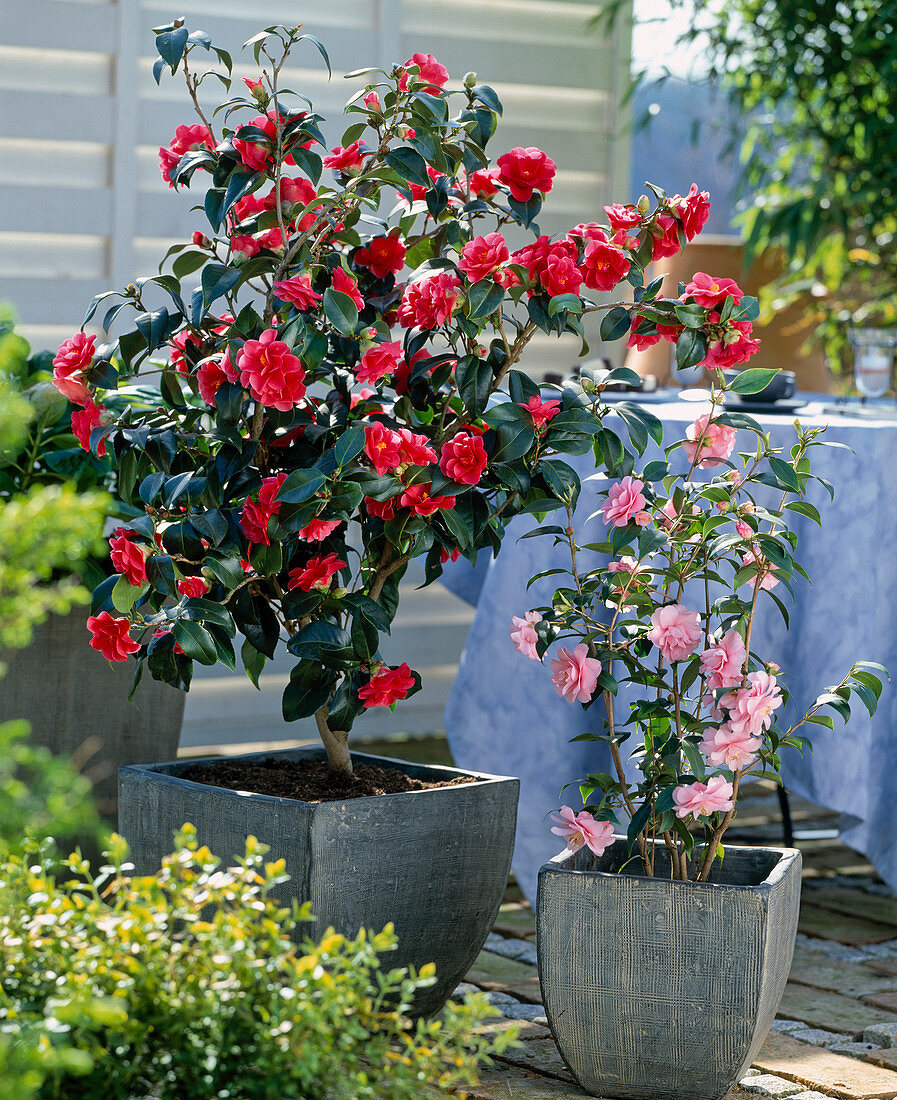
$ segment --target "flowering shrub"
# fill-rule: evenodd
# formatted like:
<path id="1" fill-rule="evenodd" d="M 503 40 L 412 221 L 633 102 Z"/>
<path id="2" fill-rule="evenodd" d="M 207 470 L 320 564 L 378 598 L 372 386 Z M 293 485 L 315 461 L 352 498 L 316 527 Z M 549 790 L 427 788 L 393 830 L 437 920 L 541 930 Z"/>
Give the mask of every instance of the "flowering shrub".
<path id="1" fill-rule="evenodd" d="M 541 661 L 554 641 L 572 639 L 551 662 L 551 680 L 564 700 L 603 705 L 602 730 L 587 737 L 608 744 L 614 773 L 591 774 L 580 784 L 585 810 L 564 806 L 553 830 L 574 850 L 586 845 L 599 856 L 613 841 L 613 825 L 625 828 L 631 852 L 638 848 L 646 874 L 654 874 L 655 841 L 662 841 L 671 856 L 675 878 L 706 880 L 734 814 L 740 785 L 750 775 L 778 779 L 781 750 L 810 744 L 799 730 L 811 723 L 833 728 L 832 710 L 847 721 L 854 695 L 874 714 L 881 691 L 880 666 L 860 661 L 839 683 L 819 696 L 806 714 L 785 719 L 789 697 L 779 668 L 751 650 L 752 628 L 761 598 L 772 602 L 788 624 L 788 611 L 778 592 L 793 594 L 792 579 L 806 575 L 794 556 L 798 539 L 786 522 L 796 514 L 820 523 L 819 511 L 805 497 L 812 475 L 809 452 L 823 444 L 819 429 L 805 430 L 795 421 L 796 441 L 786 458 L 773 447 L 755 419 L 725 407 L 726 383 L 721 379 L 710 406 L 664 454 L 635 474 L 636 457 L 619 446 L 607 469 L 612 479 L 598 512 L 607 528 L 605 538 L 586 547 L 604 557 L 586 569 L 573 524 L 573 498 L 566 504 L 567 525 L 538 528 L 533 534 L 552 537 L 571 552 L 570 581 L 555 591 L 551 604 L 512 618 L 511 637 L 520 653 Z M 636 697 L 627 716 L 613 705 L 620 685 L 635 685 Z M 637 781 L 628 779 L 621 750 L 630 738 L 634 744 L 630 757 L 641 776 Z M 724 313 L 742 292 L 729 280 L 714 280 L 725 292 Z M 747 389 L 769 371 L 746 371 L 733 384 Z M 739 432 L 755 436 L 744 452 L 733 454 Z M 658 421 L 652 434 L 662 444 Z M 635 450 L 643 455 L 648 437 Z"/>
<path id="2" fill-rule="evenodd" d="M 617 438 L 602 427 L 598 403 L 574 388 L 547 398 L 517 365 L 534 333 L 584 335 L 583 315 L 602 310 L 602 339 L 672 340 L 686 366 L 708 358 L 734 363 L 753 346 L 750 330 L 755 303 L 659 299 L 660 280 L 645 285 L 644 267 L 654 256 L 681 248 L 707 221 L 708 197 L 697 190 L 608 208 L 608 225 L 580 224 L 556 240 L 540 233 L 536 221 L 557 169 L 545 151 L 520 147 L 504 151 L 492 167 L 485 151 L 503 110 L 494 90 L 470 74 L 452 91 L 447 70 L 430 54 L 416 54 L 390 71 L 368 70 L 376 81 L 351 99 L 340 144 L 322 157 L 321 119 L 303 98 L 279 89 L 286 55 L 309 36 L 277 26 L 249 40 L 262 72 L 215 112 L 179 129 L 160 159 L 164 176 L 176 189 L 206 180 L 203 208 L 211 229 L 170 250 L 171 272 L 98 296 L 87 311 L 86 325 L 105 301 L 104 328 L 133 324 L 101 346 L 77 334 L 59 349 L 57 383 L 84 403 L 82 437 L 94 453 L 107 447 L 121 465 L 120 491 L 144 514 L 114 534 L 121 571 L 94 595 L 95 645 L 116 661 L 132 655 L 154 677 L 188 689 L 193 662 L 235 664 L 234 636 L 242 635 L 241 659 L 254 682 L 282 638 L 297 661 L 282 701 L 286 720 L 315 715 L 332 767 L 350 771 L 347 732 L 363 709 L 394 704 L 419 690 L 419 676 L 407 665 L 385 668 L 378 647 L 396 612 L 399 580 L 412 557 L 425 556 L 427 583 L 439 577 L 444 561 L 498 549 L 508 520 L 521 512 L 560 508 L 579 487 L 575 472 L 557 455 L 614 452 Z M 195 53 L 213 50 L 224 68 L 216 74 L 230 90 L 230 57 L 179 21 L 157 29 L 155 76 L 180 70 L 198 110 Z M 147 415 L 112 415 L 105 394 L 149 367 L 159 373 L 164 407 Z M 584 292 L 611 290 L 625 279 L 636 300 L 598 304 Z M 637 438 L 650 422 L 637 406 L 618 409 Z M 506 229 L 531 229 L 534 241 L 511 252 Z"/>
<path id="3" fill-rule="evenodd" d="M 33 844 L 0 858 L 0 1054 L 4 1097 L 129 1100 L 149 1094 L 161 1100 L 205 1100 L 216 1095 L 251 1100 L 406 1100 L 475 1083 L 477 1066 L 514 1043 L 515 1033 L 484 1036 L 480 1025 L 491 1012 L 483 994 L 447 1005 L 439 1019 L 412 1021 L 408 1015 L 416 991 L 434 982 L 432 963 L 416 971 L 384 967 L 397 940 L 391 927 L 350 940 L 329 930 L 315 943 L 292 939 L 310 917 L 308 905 L 284 910 L 270 894 L 284 880 L 283 861 L 265 861 L 266 847 L 249 836 L 244 857 L 227 869 L 196 841 L 193 826 L 185 826 L 157 875 L 139 878 L 128 873 L 126 843 L 112 836 L 108 864 L 95 876 L 77 853 L 66 860 L 64 883 L 56 880 L 46 853 Z"/>

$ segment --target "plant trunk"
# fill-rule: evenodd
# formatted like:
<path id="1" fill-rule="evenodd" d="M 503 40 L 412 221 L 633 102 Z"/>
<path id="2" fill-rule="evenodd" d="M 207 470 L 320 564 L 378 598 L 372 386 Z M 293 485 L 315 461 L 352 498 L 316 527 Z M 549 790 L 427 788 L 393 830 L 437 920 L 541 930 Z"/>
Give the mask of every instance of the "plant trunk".
<path id="1" fill-rule="evenodd" d="M 315 715 L 318 730 L 325 747 L 327 754 L 329 767 L 332 772 L 348 776 L 354 774 L 348 746 L 348 731 L 331 731 L 328 721 L 328 707 L 319 708 Z"/>

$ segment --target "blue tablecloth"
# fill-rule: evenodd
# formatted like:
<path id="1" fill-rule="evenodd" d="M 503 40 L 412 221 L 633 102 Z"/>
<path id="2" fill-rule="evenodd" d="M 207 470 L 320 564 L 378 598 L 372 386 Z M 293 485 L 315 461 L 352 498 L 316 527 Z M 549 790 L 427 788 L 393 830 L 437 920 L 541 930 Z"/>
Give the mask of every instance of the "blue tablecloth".
<path id="1" fill-rule="evenodd" d="M 478 608 L 445 713 L 449 743 L 458 766 L 521 777 L 521 793 L 513 868 L 524 893 L 534 902 L 538 868 L 559 849 L 546 816 L 563 802 L 579 807 L 576 787 L 562 795 L 563 784 L 575 783 L 589 771 L 609 770 L 603 744 L 569 741 L 580 733 L 600 731 L 600 714 L 561 700 L 550 682 L 548 667 L 518 654 L 509 638 L 510 616 L 549 601 L 556 578 L 547 578 L 526 591 L 527 579 L 544 568 L 568 565 L 562 548 L 552 550 L 550 538 L 519 540 L 533 525 L 532 517 L 519 517 L 511 523 L 498 559 L 480 558 L 475 567 L 460 561 L 443 577 L 447 586 Z M 753 649 L 781 665 L 797 702 L 808 705 L 822 689 L 840 680 L 855 660 L 877 660 L 897 675 L 897 419 L 832 415 L 819 402 L 788 416 L 753 414 L 771 434 L 773 446 L 788 446 L 794 441 L 793 420 L 797 414 L 804 425 L 828 424 L 827 437 L 853 449 L 818 448 L 812 453 L 814 471 L 835 485 L 834 504 L 820 487 L 810 497 L 823 513 L 823 529 L 799 515 L 793 518 L 800 539 L 797 556 L 813 581 L 812 588 L 797 578 L 789 630 L 769 600 L 755 624 Z M 786 749 L 783 771 L 787 788 L 815 803 L 846 815 L 845 842 L 866 855 L 890 885 L 897 887 L 897 693 L 886 686 L 878 713 L 871 722 L 859 702 L 846 730 L 836 717 L 836 732 L 811 726 L 815 752 L 804 757 Z M 680 400 L 650 408 L 664 422 L 669 441 L 683 436 L 685 426 L 706 408 Z M 585 484 L 576 515 L 580 543 L 596 539 L 603 530 L 600 519 L 585 522 L 597 504 L 594 489 Z M 568 459 L 582 477 L 592 472 L 591 457 Z M 740 431 L 736 449 L 750 446 L 750 433 Z"/>

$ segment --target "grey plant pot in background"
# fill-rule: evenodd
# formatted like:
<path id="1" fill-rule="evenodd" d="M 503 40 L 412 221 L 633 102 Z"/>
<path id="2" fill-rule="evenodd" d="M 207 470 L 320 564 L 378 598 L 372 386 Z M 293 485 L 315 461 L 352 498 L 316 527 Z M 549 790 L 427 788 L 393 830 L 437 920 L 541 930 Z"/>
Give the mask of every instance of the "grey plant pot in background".
<path id="1" fill-rule="evenodd" d="M 178 776 L 192 761 L 122 768 L 119 783 L 120 829 L 129 842 L 138 874 L 152 873 L 172 847 L 172 834 L 187 821 L 196 825 L 198 841 L 227 861 L 242 853 L 250 833 L 271 847 L 271 858 L 284 858 L 290 881 L 279 890 L 280 901 L 311 901 L 316 921 L 307 931 L 320 935 L 329 926 L 350 937 L 364 927 L 378 931 L 392 921 L 399 939 L 398 950 L 383 961 L 387 967 L 436 963 L 436 984 L 418 994 L 414 1010 L 422 1016 L 438 1012 L 479 952 L 497 914 L 508 879 L 515 829 L 519 782 L 515 779 L 407 763 L 353 752 L 353 760 L 394 766 L 408 774 L 431 782 L 471 774 L 478 782 L 448 787 L 314 804 L 292 799 L 245 793 L 184 780 Z M 231 760 L 324 758 L 323 749 L 310 748 L 251 754 Z"/>
<path id="2" fill-rule="evenodd" d="M 90 612 L 78 607 L 66 616 L 53 615 L 35 630 L 33 643 L 25 649 L 6 652 L 1 657 L 8 670 L 0 686 L 0 721 L 26 718 L 31 726 L 31 741 L 57 754 L 77 754 L 82 770 L 92 778 L 101 813 L 115 823 L 118 769 L 122 765 L 176 757 L 179 746 L 186 694 L 154 680 L 145 672 L 132 703 L 128 698 L 134 671 L 133 661 L 112 664 L 89 646 L 90 635 L 85 624 Z"/>
<path id="3" fill-rule="evenodd" d="M 710 883 L 674 881 L 661 869 L 655 878 L 615 873 L 626 857 L 626 840 L 619 839 L 599 860 L 586 848 L 557 857 L 540 869 L 537 906 L 537 940 L 542 994 L 549 1024 L 566 1063 L 582 1087 L 592 1095 L 623 1100 L 721 1100 L 751 1064 L 771 1025 L 790 969 L 799 912 L 801 854 L 794 849 L 727 848 L 722 866 L 716 863 Z"/>

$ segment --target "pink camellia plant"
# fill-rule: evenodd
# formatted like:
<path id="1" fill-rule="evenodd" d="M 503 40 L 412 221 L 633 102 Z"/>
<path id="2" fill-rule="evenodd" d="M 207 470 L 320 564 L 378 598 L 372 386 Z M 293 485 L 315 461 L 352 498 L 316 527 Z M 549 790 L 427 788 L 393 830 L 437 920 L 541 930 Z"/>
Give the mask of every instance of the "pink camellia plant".
<path id="1" fill-rule="evenodd" d="M 84 450 L 112 455 L 120 467 L 119 489 L 134 517 L 115 537 L 119 570 L 94 592 L 94 647 L 186 691 L 195 663 L 236 665 L 237 652 L 254 683 L 282 643 L 296 661 L 282 700 L 287 721 L 314 716 L 333 770 L 352 772 L 347 733 L 364 710 L 399 704 L 420 688 L 419 677 L 407 663 L 386 667 L 379 646 L 396 612 L 400 581 L 410 560 L 422 556 L 429 584 L 449 560 L 498 552 L 508 522 L 520 513 L 564 508 L 578 480 L 562 456 L 613 451 L 600 397 L 605 386 L 632 378 L 622 369 L 591 377 L 589 393 L 537 385 L 520 367 L 534 335 L 585 337 L 584 316 L 597 313 L 602 340 L 672 340 L 683 365 L 748 353 L 756 302 L 715 293 L 696 275 L 691 293 L 666 299 L 644 273 L 657 249 L 678 251 L 706 222 L 709 198 L 696 187 L 671 199 L 661 190 L 609 207 L 607 222 L 580 222 L 551 237 L 536 222 L 556 179 L 550 153 L 531 145 L 503 146 L 493 167 L 487 154 L 503 109 L 494 89 L 471 76 L 455 83 L 437 57 L 422 51 L 374 75 L 346 107 L 346 129 L 325 144 L 321 117 L 304 97 L 281 88 L 282 68 L 297 48 L 321 44 L 296 28 L 270 27 L 248 43 L 260 70 L 231 87 L 230 55 L 178 20 L 157 30 L 154 78 L 179 72 L 195 94 L 196 72 L 215 62 L 230 99 L 214 112 L 190 94 L 200 118 L 182 125 L 160 153 L 163 178 L 176 190 L 205 188 L 192 206 L 203 223 L 164 258 L 163 273 L 95 297 L 83 324 L 102 319 L 105 343 L 79 332 L 58 349 L 56 383 L 80 405 L 71 422 Z M 622 543 L 636 527 L 650 532 L 655 498 L 650 481 L 614 469 L 617 490 L 607 511 Z M 567 699 L 587 699 L 608 670 L 588 639 L 559 656 L 555 683 Z M 142 371 L 159 377 L 160 408 L 128 403 Z M 544 624 L 530 617 L 519 624 L 518 644 L 532 652 Z M 634 440 L 646 431 L 640 412 L 622 409 Z M 637 584 L 644 600 L 651 580 L 647 571 Z M 707 429 L 694 445 L 710 445 Z M 593 296 L 618 290 L 610 302 Z"/>
<path id="2" fill-rule="evenodd" d="M 537 529 L 569 550 L 569 575 L 548 604 L 513 617 L 511 639 L 522 654 L 547 664 L 546 673 L 563 699 L 589 707 L 600 701 L 603 714 L 595 733 L 578 737 L 605 743 L 611 761 L 579 781 L 584 811 L 564 807 L 552 832 L 567 837 L 571 849 L 588 843 L 597 822 L 625 836 L 631 858 L 640 860 L 644 873 L 706 881 L 735 812 L 745 778 L 757 776 L 779 780 L 781 750 L 809 745 L 804 730 L 813 724 L 833 728 L 832 710 L 847 721 L 856 697 L 874 714 L 882 688 L 882 666 L 859 661 L 803 714 L 794 710 L 780 668 L 752 649 L 752 628 L 762 599 L 789 617 L 773 586 L 794 598 L 793 579 L 805 573 L 795 558 L 798 537 L 786 524 L 796 514 L 821 522 L 817 508 L 807 498 L 813 449 L 824 444 L 819 431 L 795 423 L 796 441 L 785 456 L 775 449 L 757 421 L 726 403 L 727 390 L 751 394 L 767 383 L 773 371 L 753 369 L 729 378 L 715 374 L 708 406 L 676 441 L 664 441 L 662 424 L 644 408 L 639 413 L 644 431 L 631 454 L 617 441 L 602 500 L 588 502 L 588 513 L 604 521 L 605 537 L 578 545 L 573 513 L 583 487 L 570 479 L 565 524 Z M 747 300 L 733 281 L 699 275 L 684 290 L 685 305 L 677 313 L 687 327 L 695 307 L 711 310 L 710 327 Z M 650 438 L 662 453 L 637 473 L 638 458 L 646 454 Z M 594 379 L 585 372 L 582 394 L 595 398 Z M 654 313 L 638 305 L 638 327 Z M 703 348 L 712 350 L 713 331 Z M 623 754 L 631 741 L 630 762 Z"/>

